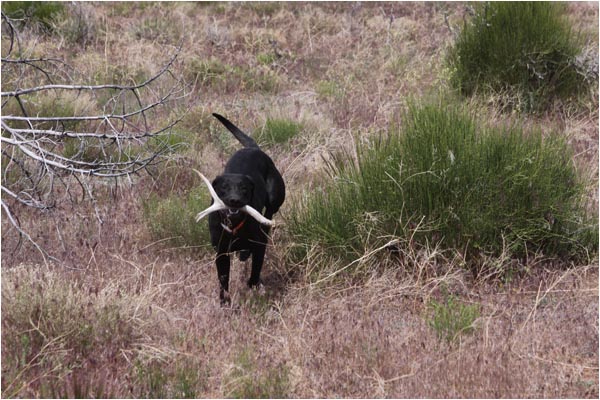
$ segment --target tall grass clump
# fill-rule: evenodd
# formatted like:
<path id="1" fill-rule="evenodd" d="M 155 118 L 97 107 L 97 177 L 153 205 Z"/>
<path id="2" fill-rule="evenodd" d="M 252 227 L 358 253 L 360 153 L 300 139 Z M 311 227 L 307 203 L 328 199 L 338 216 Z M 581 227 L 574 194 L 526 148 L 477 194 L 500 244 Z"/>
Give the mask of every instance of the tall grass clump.
<path id="1" fill-rule="evenodd" d="M 268 118 L 262 128 L 257 131 L 256 139 L 258 143 L 266 145 L 279 144 L 284 143 L 296 136 L 301 132 L 302 128 L 301 124 L 291 120 L 280 118 Z"/>
<path id="2" fill-rule="evenodd" d="M 355 259 L 395 238 L 411 238 L 410 242 L 456 249 L 469 258 L 482 254 L 491 255 L 508 254 L 512 257 L 523 257 L 531 253 L 542 253 L 547 256 L 580 259 L 597 250 L 596 237 L 598 227 L 587 218 L 582 204 L 584 188 L 571 161 L 571 152 L 563 139 L 557 135 L 543 137 L 540 131 L 526 133 L 517 125 L 498 128 L 485 126 L 462 108 L 441 103 L 411 106 L 400 129 L 394 129 L 371 144 L 356 146 L 357 158 L 340 154 L 329 164 L 333 180 L 322 189 L 309 194 L 292 210 L 289 227 L 295 238 L 294 257 L 302 257 L 308 249 L 321 248 L 328 255 L 343 259 Z"/>
<path id="3" fill-rule="evenodd" d="M 465 23 L 448 55 L 452 85 L 466 95 L 470 95 L 476 92 L 495 93 L 506 97 L 511 107 L 531 111 L 542 109 L 554 98 L 564 99 L 578 95 L 587 83 L 587 77 L 577 58 L 582 49 L 580 37 L 573 32 L 566 17 L 566 4 L 558 2 L 485 2 L 474 4 L 474 16 Z"/>

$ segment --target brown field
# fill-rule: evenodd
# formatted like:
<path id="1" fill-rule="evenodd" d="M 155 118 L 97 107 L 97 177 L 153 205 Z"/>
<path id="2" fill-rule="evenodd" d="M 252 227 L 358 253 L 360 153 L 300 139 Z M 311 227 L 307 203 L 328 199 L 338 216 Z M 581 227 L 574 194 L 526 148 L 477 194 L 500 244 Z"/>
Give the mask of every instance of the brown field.
<path id="1" fill-rule="evenodd" d="M 128 181 L 95 184 L 96 209 L 85 197 L 62 202 L 51 212 L 17 209 L 21 226 L 55 259 L 46 261 L 27 240 L 18 245 L 18 234 L 2 214 L 2 397 L 298 397 L 547 397 L 597 398 L 599 394 L 598 325 L 598 256 L 586 265 L 567 265 L 535 259 L 511 279 L 505 281 L 476 279 L 455 259 L 432 248 L 408 253 L 392 268 L 375 268 L 365 277 L 340 276 L 317 283 L 309 275 L 311 259 L 295 266 L 288 261 L 289 240 L 284 227 L 291 205 L 325 178 L 323 158 L 398 122 L 409 99 L 433 95 L 448 86 L 443 57 L 454 36 L 448 26 L 460 26 L 467 11 L 462 3 L 102 3 L 68 4 L 88 30 L 83 40 L 72 41 L 73 24 L 59 21 L 52 36 L 30 29 L 22 32 L 22 44 L 33 55 L 45 54 L 64 59 L 83 77 L 120 71 L 124 79 L 155 74 L 181 39 L 184 46 L 174 69 L 194 87 L 171 112 L 184 116 L 177 129 L 190 133 L 192 145 L 155 170 L 155 179 L 143 174 Z M 265 147 L 286 179 L 288 196 L 282 208 L 263 269 L 264 292 L 254 292 L 245 286 L 250 265 L 234 259 L 231 280 L 232 308 L 220 307 L 213 251 L 207 241 L 188 248 L 152 237 L 142 206 L 152 193 L 182 196 L 200 183 L 189 171 L 194 166 L 213 179 L 238 146 L 209 115 L 219 111 L 248 132 L 259 131 L 269 117 L 301 122 L 301 132 L 288 143 Z M 598 160 L 598 92 L 587 108 L 558 107 L 542 115 L 528 116 L 528 124 L 564 130 L 575 150 L 577 167 L 591 177 L 589 196 L 592 210 L 597 208 Z M 448 298 L 448 292 L 463 305 L 474 305 L 477 313 L 472 326 L 453 340 L 439 338 L 433 325 L 433 308 Z M 569 3 L 569 16 L 577 28 L 591 37 L 590 48 L 598 49 L 598 3 Z M 497 111 L 498 122 L 508 117 Z"/>

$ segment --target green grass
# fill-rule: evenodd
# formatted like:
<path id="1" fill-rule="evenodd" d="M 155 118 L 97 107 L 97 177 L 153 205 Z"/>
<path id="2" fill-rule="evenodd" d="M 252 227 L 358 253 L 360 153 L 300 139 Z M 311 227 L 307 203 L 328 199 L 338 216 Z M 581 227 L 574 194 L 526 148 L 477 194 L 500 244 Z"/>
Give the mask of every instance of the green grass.
<path id="1" fill-rule="evenodd" d="M 270 52 L 265 52 L 267 53 L 261 53 L 256 56 L 257 62 L 260 64 L 265 65 L 269 65 L 273 64 L 276 60 L 276 56 L 274 53 Z"/>
<path id="2" fill-rule="evenodd" d="M 63 12 L 65 8 L 63 2 L 49 1 L 6 1 L 2 3 L 2 10 L 9 18 L 18 19 L 23 19 L 27 21 L 32 21 L 43 24 L 41 25 L 47 29 L 50 29 L 55 16 Z"/>
<path id="3" fill-rule="evenodd" d="M 424 245 L 438 245 L 443 249 L 457 249 L 468 259 L 476 259 L 480 254 L 493 255 L 505 254 L 519 258 L 535 253 L 575 260 L 584 259 L 597 251 L 597 224 L 585 214 L 582 203 L 584 188 L 572 162 L 572 154 L 564 139 L 557 135 L 542 136 L 541 131 L 525 132 L 517 125 L 497 128 L 486 126 L 461 107 L 440 104 L 413 105 L 403 118 L 404 124 L 369 144 L 356 146 L 357 160 L 347 154 L 338 154 L 329 164 L 332 181 L 309 194 L 292 209 L 289 228 L 295 242 L 294 258 L 304 256 L 308 248 L 319 247 L 335 257 L 348 260 L 356 258 L 396 237 L 409 239 Z"/>
<path id="4" fill-rule="evenodd" d="M 246 91 L 253 92 L 276 93 L 281 85 L 279 76 L 266 65 L 262 65 L 264 60 L 258 60 L 262 64 L 255 67 L 236 65 L 234 66 L 226 64 L 215 58 L 208 59 L 192 58 L 187 66 L 186 73 L 188 79 L 192 81 L 197 81 L 200 85 L 222 91 L 229 92 Z"/>
<path id="5" fill-rule="evenodd" d="M 257 130 L 255 140 L 261 145 L 269 145 L 285 143 L 300 133 L 303 128 L 302 124 L 291 120 L 278 118 L 268 118 L 262 128 L 263 129 Z"/>
<path id="6" fill-rule="evenodd" d="M 224 382 L 225 386 L 224 395 L 228 398 L 289 398 L 290 383 L 289 380 L 289 368 L 285 366 L 269 368 L 265 370 L 257 370 L 256 364 L 253 353 L 250 349 L 245 349 L 236 356 L 234 367 L 226 377 Z"/>
<path id="7" fill-rule="evenodd" d="M 461 303 L 452 295 L 446 297 L 444 302 L 431 301 L 429 305 L 431 316 L 429 320 L 429 324 L 434 330 L 439 338 L 445 340 L 449 343 L 456 342 L 462 334 L 472 334 L 474 330 L 474 321 L 480 316 L 479 307 L 476 303 L 471 305 Z"/>
<path id="8" fill-rule="evenodd" d="M 206 368 L 199 364 L 194 358 L 183 355 L 179 355 L 169 362 L 154 360 L 148 361 L 136 360 L 135 365 L 135 378 L 139 397 L 144 398 L 197 398 L 202 396 L 206 389 Z"/>
<path id="9" fill-rule="evenodd" d="M 330 80 L 324 80 L 317 82 L 315 90 L 318 95 L 323 99 L 328 99 L 339 100 L 343 98 L 345 94 L 345 90 L 338 82 Z"/>
<path id="10" fill-rule="evenodd" d="M 171 154 L 171 153 L 182 152 L 188 149 L 194 141 L 193 133 L 186 130 L 173 130 L 172 132 L 153 136 L 148 139 L 148 147 L 154 151 L 164 151 Z"/>
<path id="11" fill-rule="evenodd" d="M 454 45 L 449 52 L 448 61 L 452 75 L 451 83 L 465 95 L 470 95 L 476 92 L 497 93 L 509 98 L 513 108 L 520 108 L 530 112 L 545 108 L 553 98 L 567 99 L 580 93 L 587 84 L 586 77 L 578 68 L 575 57 L 581 52 L 581 38 L 572 32 L 566 17 L 566 7 L 565 3 L 547 2 L 487 2 L 475 4 L 475 15 L 463 27 Z"/>
<path id="12" fill-rule="evenodd" d="M 210 196 L 205 186 L 197 186 L 184 195 L 173 193 L 164 198 L 153 194 L 143 202 L 143 213 L 152 236 L 156 240 L 168 239 L 166 241 L 177 246 L 191 247 L 206 246 L 209 241 L 207 221 L 203 220 L 197 223 L 195 219 L 196 214 L 210 206 Z"/>

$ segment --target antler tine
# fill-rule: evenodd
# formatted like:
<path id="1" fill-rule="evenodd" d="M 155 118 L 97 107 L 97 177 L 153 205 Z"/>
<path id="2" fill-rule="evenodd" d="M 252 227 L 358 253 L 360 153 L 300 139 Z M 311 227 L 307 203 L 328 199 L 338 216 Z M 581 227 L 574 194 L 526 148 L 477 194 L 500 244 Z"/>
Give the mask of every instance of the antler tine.
<path id="1" fill-rule="evenodd" d="M 270 220 L 265 217 L 259 212 L 255 209 L 248 205 L 247 205 L 242 208 L 242 210 L 255 219 L 260 223 L 261 223 L 268 226 L 273 226 L 273 221 Z"/>
<path id="2" fill-rule="evenodd" d="M 197 169 L 192 168 L 193 171 L 197 173 L 207 186 L 211 196 L 214 202 L 210 207 L 203 211 L 197 214 L 196 218 L 196 222 L 198 222 L 207 215 L 213 212 L 228 208 L 224 203 L 218 196 L 215 191 L 210 182 L 203 174 L 196 170 Z"/>
<path id="3" fill-rule="evenodd" d="M 209 192 L 210 192 L 211 196 L 215 202 L 224 205 L 224 204 L 221 200 L 216 193 L 209 180 L 201 173 L 197 170 L 193 168 L 192 169 L 193 171 L 197 173 L 204 182 L 208 188 Z"/>

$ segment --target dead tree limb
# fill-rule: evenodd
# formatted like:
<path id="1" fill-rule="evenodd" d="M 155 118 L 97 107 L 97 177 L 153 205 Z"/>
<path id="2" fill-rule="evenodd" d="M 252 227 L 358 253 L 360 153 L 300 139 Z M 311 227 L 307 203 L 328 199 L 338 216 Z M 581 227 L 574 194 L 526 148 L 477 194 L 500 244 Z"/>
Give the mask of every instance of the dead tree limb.
<path id="1" fill-rule="evenodd" d="M 16 24 L 2 12 L 2 39 L 10 43 L 1 59 L 2 76 L 0 138 L 2 163 L 1 204 L 4 215 L 19 235 L 19 244 L 24 237 L 46 256 L 45 252 L 22 227 L 16 212 L 24 207 L 48 211 L 62 202 L 78 198 L 77 194 L 71 193 L 74 183 L 81 188 L 79 194 L 96 204 L 91 186 L 96 178 L 128 178 L 160 162 L 173 150 L 168 140 L 159 138 L 169 135 L 182 116 L 171 116 L 171 110 L 188 92 L 188 88 L 175 72 L 175 64 L 181 51 L 181 45 L 172 48 L 171 53 L 159 70 L 141 83 L 123 84 L 110 82 L 92 85 L 77 83 L 66 70 L 72 71 L 67 62 L 50 56 L 29 58 L 22 51 Z M 44 102 L 61 105 L 66 102 L 89 104 L 91 109 L 65 115 L 36 107 L 36 103 Z"/>

